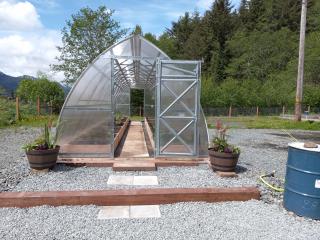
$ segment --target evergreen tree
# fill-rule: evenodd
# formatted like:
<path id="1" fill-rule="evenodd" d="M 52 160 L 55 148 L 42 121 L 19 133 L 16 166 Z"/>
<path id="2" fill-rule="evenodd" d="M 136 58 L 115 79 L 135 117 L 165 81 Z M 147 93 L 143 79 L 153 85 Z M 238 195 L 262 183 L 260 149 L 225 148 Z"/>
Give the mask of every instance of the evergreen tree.
<path id="1" fill-rule="evenodd" d="M 190 15 L 187 11 L 184 16 L 180 17 L 178 21 L 176 22 L 172 22 L 172 28 L 167 30 L 168 33 L 171 38 L 174 39 L 174 44 L 176 49 L 176 53 L 178 57 L 182 58 L 186 57 L 185 54 L 185 45 L 189 38 L 192 33 L 200 21 L 199 13 L 197 12 L 190 16 Z"/>
<path id="2" fill-rule="evenodd" d="M 229 0 L 215 0 L 211 10 L 208 14 L 209 20 L 208 22 L 211 29 L 210 33 L 212 34 L 212 40 L 218 42 L 218 49 L 215 49 L 216 51 L 212 53 L 211 61 L 211 71 L 214 75 L 217 81 L 220 82 L 226 78 L 226 74 L 225 69 L 228 63 L 229 59 L 229 55 L 225 46 L 227 41 L 232 35 L 234 33 L 235 23 L 235 16 L 232 12 L 232 8 L 231 4 Z M 210 48 L 213 49 L 213 47 Z"/>
<path id="3" fill-rule="evenodd" d="M 142 27 L 140 25 L 136 25 L 134 30 L 133 30 L 132 34 L 143 36 Z"/>

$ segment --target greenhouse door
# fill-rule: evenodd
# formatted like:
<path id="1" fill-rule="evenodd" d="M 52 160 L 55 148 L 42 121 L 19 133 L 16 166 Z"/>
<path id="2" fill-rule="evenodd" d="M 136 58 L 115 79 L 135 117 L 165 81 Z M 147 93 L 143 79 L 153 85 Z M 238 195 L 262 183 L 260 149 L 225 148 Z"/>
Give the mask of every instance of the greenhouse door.
<path id="1" fill-rule="evenodd" d="M 198 145 L 199 141 L 199 136 L 198 123 L 200 108 L 200 80 L 200 71 L 201 63 L 197 61 L 158 60 L 157 63 L 156 74 L 157 78 L 156 107 L 156 156 L 168 156 L 172 155 L 193 156 L 197 156 L 199 151 Z"/>

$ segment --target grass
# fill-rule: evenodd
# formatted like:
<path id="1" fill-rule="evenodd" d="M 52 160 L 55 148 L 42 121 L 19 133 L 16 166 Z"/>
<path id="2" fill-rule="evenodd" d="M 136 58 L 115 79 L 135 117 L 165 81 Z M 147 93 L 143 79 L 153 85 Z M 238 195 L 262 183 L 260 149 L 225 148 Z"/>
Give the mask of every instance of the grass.
<path id="1" fill-rule="evenodd" d="M 211 128 L 215 128 L 215 122 L 219 119 L 226 124 L 232 128 L 238 128 L 261 129 L 289 129 L 312 130 L 320 130 L 320 122 L 305 121 L 297 122 L 290 120 L 282 119 L 278 117 L 266 117 L 260 116 L 262 117 L 230 117 L 232 118 L 224 117 L 207 117 L 208 127 Z"/>
<path id="2" fill-rule="evenodd" d="M 44 123 L 49 123 L 47 122 L 52 121 L 54 126 L 57 121 L 58 116 L 56 115 L 44 115 L 38 116 L 37 113 L 36 106 L 31 104 L 20 103 L 20 120 L 15 120 L 16 116 L 15 101 L 13 100 L 9 100 L 5 98 L 0 98 L 0 128 L 11 127 L 27 126 L 36 127 L 40 127 L 44 125 Z"/>
<path id="3" fill-rule="evenodd" d="M 131 116 L 129 117 L 131 121 L 143 121 L 144 117 L 142 116 Z"/>
<path id="4" fill-rule="evenodd" d="M 29 127 L 43 127 L 45 123 L 47 123 L 52 122 L 52 126 L 55 126 L 57 122 L 58 118 L 58 115 L 54 115 L 50 116 L 51 115 L 47 115 L 45 116 L 31 116 L 18 121 L 14 121 L 12 124 L 8 125 L 1 125 L 0 128 L 12 128 L 24 126 Z"/>

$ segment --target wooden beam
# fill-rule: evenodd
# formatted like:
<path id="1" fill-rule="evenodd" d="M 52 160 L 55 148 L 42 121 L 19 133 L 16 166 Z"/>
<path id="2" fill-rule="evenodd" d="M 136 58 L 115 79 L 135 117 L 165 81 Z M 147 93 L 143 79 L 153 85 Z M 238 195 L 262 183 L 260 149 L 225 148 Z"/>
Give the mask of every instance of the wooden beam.
<path id="1" fill-rule="evenodd" d="M 125 122 L 119 131 L 116 135 L 114 139 L 114 149 L 116 150 L 123 137 L 125 132 L 127 129 L 129 125 L 129 121 L 130 121 L 128 117 Z"/>
<path id="2" fill-rule="evenodd" d="M 20 207 L 18 208 L 32 207 L 46 205 L 54 206 L 73 205 L 92 205 L 90 204 L 101 206 L 134 205 L 143 205 L 166 204 L 181 202 L 197 202 L 201 201 L 208 202 L 239 201 L 245 201 L 253 199 L 260 200 L 260 191 L 255 187 L 237 187 L 233 188 L 181 188 L 149 189 L 137 189 L 89 191 L 60 191 L 38 192 L 4 192 L 0 193 L 0 207 Z"/>
<path id="3" fill-rule="evenodd" d="M 197 166 L 200 164 L 208 164 L 208 159 L 206 158 L 191 159 L 185 158 L 113 158 L 115 159 L 109 158 L 59 158 L 57 162 L 59 164 L 64 164 L 76 167 L 78 166 L 80 167 L 84 166 L 91 167 L 112 167 L 114 163 L 133 162 L 141 163 L 148 162 L 155 163 L 157 167 L 161 167 L 184 166 Z"/>

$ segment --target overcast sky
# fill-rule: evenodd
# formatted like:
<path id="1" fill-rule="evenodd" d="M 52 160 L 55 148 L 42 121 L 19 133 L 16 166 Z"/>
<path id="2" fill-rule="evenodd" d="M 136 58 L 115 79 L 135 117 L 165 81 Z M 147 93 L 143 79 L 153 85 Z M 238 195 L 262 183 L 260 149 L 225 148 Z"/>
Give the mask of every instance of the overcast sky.
<path id="1" fill-rule="evenodd" d="M 7 0 L 0 0 L 0 71 L 13 76 L 28 75 L 36 76 L 38 70 L 49 73 L 49 65 L 55 62 L 54 58 L 58 55 L 56 46 L 61 44 L 61 36 L 60 31 L 71 14 L 75 13 L 81 8 L 87 6 L 92 8 L 96 8 L 100 5 L 105 5 L 109 8 L 115 10 L 114 18 L 121 23 L 121 27 L 132 28 L 137 24 L 141 25 L 144 32 L 151 32 L 157 35 L 161 34 L 165 29 L 171 26 L 171 22 L 176 20 L 187 11 L 192 12 L 196 9 L 202 13 L 211 6 L 213 0 L 103 0 L 31 0 L 27 1 Z M 61 74 L 51 75 L 55 80 L 63 80 L 63 75 Z M 237 8 L 240 0 L 231 0 L 235 7 Z"/>

